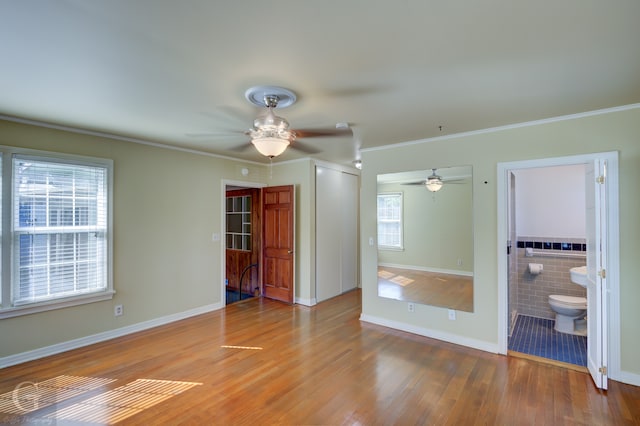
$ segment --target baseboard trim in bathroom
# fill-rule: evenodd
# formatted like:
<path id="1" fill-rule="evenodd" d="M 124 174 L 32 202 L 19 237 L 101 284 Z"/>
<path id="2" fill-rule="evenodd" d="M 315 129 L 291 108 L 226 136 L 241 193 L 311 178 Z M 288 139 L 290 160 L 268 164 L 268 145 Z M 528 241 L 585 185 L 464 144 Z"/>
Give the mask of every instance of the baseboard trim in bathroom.
<path id="1" fill-rule="evenodd" d="M 510 356 L 530 360 L 535 361 L 541 363 L 555 366 L 580 372 L 588 373 L 588 368 L 574 364 L 564 362 L 542 357 L 528 354 L 520 352 L 508 350 L 507 355 Z"/>

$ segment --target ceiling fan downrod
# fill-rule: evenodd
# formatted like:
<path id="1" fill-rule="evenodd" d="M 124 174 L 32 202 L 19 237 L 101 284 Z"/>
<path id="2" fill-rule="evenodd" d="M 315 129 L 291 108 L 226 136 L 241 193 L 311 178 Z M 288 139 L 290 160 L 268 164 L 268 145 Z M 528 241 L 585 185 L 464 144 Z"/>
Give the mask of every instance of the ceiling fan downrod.
<path id="1" fill-rule="evenodd" d="M 264 96 L 264 102 L 266 107 L 271 109 L 273 108 L 277 108 L 279 100 L 280 100 L 278 96 L 276 95 L 268 94 Z"/>

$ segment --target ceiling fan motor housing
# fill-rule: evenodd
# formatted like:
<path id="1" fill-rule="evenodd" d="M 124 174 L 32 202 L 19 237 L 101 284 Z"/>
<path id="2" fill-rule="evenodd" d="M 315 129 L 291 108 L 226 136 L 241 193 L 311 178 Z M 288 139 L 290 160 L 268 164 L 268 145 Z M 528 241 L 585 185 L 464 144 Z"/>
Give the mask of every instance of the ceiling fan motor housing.
<path id="1" fill-rule="evenodd" d="M 252 139 L 258 138 L 271 137 L 285 139 L 289 140 L 290 142 L 294 140 L 296 135 L 290 128 L 289 122 L 285 119 L 274 114 L 271 107 L 264 116 L 256 118 L 254 121 L 254 128 L 249 130 L 249 133 Z"/>

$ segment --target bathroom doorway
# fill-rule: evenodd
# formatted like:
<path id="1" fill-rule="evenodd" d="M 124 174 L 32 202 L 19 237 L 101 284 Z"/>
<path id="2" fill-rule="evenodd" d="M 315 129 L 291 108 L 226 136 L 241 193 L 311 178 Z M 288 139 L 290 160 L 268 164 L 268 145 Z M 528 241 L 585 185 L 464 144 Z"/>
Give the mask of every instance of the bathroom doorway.
<path id="1" fill-rule="evenodd" d="M 509 267 L 508 284 L 509 326 L 508 347 L 509 353 L 539 357 L 581 368 L 586 372 L 587 358 L 586 314 L 587 308 L 586 287 L 571 281 L 570 269 L 586 266 L 585 164 L 575 164 L 510 170 L 509 175 Z M 555 309 L 562 310 L 564 320 L 558 321 Z"/>
<path id="2" fill-rule="evenodd" d="M 556 293 L 578 297 L 584 294 L 588 301 L 588 313 L 586 322 L 577 326 L 587 328 L 586 352 L 582 349 L 582 359 L 578 361 L 587 367 L 598 387 L 606 388 L 606 380 L 619 364 L 617 333 L 619 328 L 617 279 L 617 238 L 617 152 L 498 164 L 498 179 L 499 297 L 499 346 L 501 353 L 508 354 L 509 340 L 522 313 L 527 321 L 547 320 L 552 332 L 555 315 L 548 304 L 548 294 Z M 589 284 L 584 289 L 570 281 L 570 267 L 589 264 Z M 565 349 L 571 339 L 580 342 L 575 334 L 555 332 Z M 554 199 L 554 194 L 562 193 L 558 188 L 564 188 L 565 195 L 573 201 Z M 542 350 L 534 355 L 553 358 L 552 354 Z M 536 212 L 534 217 L 526 218 L 527 211 Z M 606 279 L 595 274 L 606 271 Z M 517 192 L 518 181 L 525 187 Z M 520 200 L 514 199 L 514 194 L 519 194 Z M 602 175 L 601 183 L 595 182 Z M 534 346 L 530 340 L 526 344 Z"/>

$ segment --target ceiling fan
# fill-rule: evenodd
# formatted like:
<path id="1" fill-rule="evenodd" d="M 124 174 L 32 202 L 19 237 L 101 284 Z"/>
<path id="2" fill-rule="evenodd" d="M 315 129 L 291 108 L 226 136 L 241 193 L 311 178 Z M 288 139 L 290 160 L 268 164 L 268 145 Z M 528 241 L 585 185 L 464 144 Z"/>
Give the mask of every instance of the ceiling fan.
<path id="1" fill-rule="evenodd" d="M 288 147 L 308 153 L 318 153 L 319 151 L 300 142 L 299 140 L 313 137 L 352 136 L 352 131 L 348 123 L 337 123 L 335 129 L 292 129 L 286 119 L 275 114 L 274 110 L 278 108 L 285 108 L 295 103 L 297 96 L 291 91 L 282 87 L 270 86 L 256 86 L 248 89 L 245 93 L 245 98 L 254 105 L 265 108 L 267 112 L 254 119 L 252 128 L 242 133 L 251 138 L 250 143 L 244 144 L 233 150 L 242 150 L 252 145 L 264 156 L 272 158 L 282 154 Z"/>
<path id="2" fill-rule="evenodd" d="M 456 184 L 463 183 L 461 179 L 447 179 L 440 176 L 435 173 L 437 169 L 433 168 L 432 170 L 432 174 L 428 176 L 425 180 L 403 183 L 405 185 L 424 185 L 429 191 L 434 192 L 440 191 L 446 182 L 448 184 L 452 183 Z"/>

